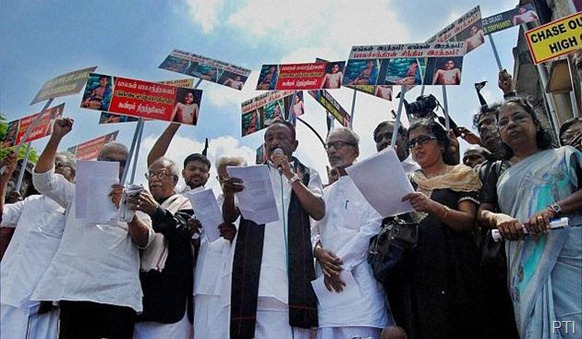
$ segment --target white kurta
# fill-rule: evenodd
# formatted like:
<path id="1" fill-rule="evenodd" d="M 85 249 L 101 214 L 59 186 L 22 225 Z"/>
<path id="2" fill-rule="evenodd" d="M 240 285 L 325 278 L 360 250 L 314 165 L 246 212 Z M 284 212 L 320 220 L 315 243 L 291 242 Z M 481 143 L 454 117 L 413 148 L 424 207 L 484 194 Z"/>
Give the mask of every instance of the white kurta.
<path id="1" fill-rule="evenodd" d="M 127 223 L 119 222 L 115 224 L 96 224 L 75 218 L 75 186 L 52 170 L 46 173 L 33 173 L 33 183 L 39 191 L 54 200 L 67 210 L 64 230 L 60 245 L 50 265 L 32 296 L 32 300 L 55 300 L 84 301 L 130 307 L 139 312 L 142 308 L 142 293 L 139 277 L 140 263 L 138 249 L 134 245 L 128 233 Z M 153 235 L 153 230 L 150 230 L 150 239 Z"/>
<path id="2" fill-rule="evenodd" d="M 3 291 L 0 293 L 1 313 L 0 321 L 2 338 L 24 338 L 32 333 L 39 335 L 39 330 L 44 330 L 42 338 L 55 338 L 57 334 L 57 328 L 48 324 L 56 325 L 58 318 L 58 310 L 40 316 L 36 315 L 39 302 L 30 302 L 30 297 L 49 265 L 60 243 L 63 231 L 65 218 L 65 210 L 54 201 L 42 195 L 33 195 L 20 202 L 9 204 L 4 207 L 2 222 L 1 226 L 16 227 L 13 237 L 0 265 L 0 285 Z M 37 325 L 43 328 L 37 329 Z"/>
<path id="3" fill-rule="evenodd" d="M 289 205 L 292 188 L 285 176 L 281 176 L 277 169 L 270 166 L 269 171 L 280 220 L 265 224 L 263 251 L 259 281 L 257 313 L 257 323 L 255 333 L 255 338 L 282 338 L 286 337 L 303 338 L 309 338 L 311 331 L 302 329 L 292 329 L 288 324 L 288 291 L 287 254 L 286 231 Z M 315 170 L 309 168 L 309 180 L 307 188 L 317 197 L 322 197 L 323 192 L 320 176 Z"/>
<path id="4" fill-rule="evenodd" d="M 339 180 L 324 189 L 324 198 L 326 205 L 326 214 L 323 219 L 315 223 L 312 229 L 312 236 L 315 241 L 319 240 L 324 248 L 330 250 L 343 260 L 343 269 L 351 271 L 357 284 L 346 288 L 357 288 L 362 298 L 360 302 L 351 304 L 348 309 L 340 309 L 318 304 L 319 327 L 334 327 L 357 326 L 383 328 L 389 324 L 387 309 L 384 292 L 380 283 L 374 278 L 371 267 L 366 260 L 370 238 L 379 232 L 382 218 L 365 199 L 348 176 L 342 176 Z M 323 274 L 318 264 L 317 273 L 318 277 Z"/>

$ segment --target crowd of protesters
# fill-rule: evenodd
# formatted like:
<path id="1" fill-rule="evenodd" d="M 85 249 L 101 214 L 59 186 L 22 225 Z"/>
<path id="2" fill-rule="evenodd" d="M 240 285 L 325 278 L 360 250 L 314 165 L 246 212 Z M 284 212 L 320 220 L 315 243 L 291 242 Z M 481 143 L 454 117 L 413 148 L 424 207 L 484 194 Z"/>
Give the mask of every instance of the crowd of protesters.
<path id="1" fill-rule="evenodd" d="M 183 168 L 164 156 L 179 126 L 171 123 L 158 139 L 148 155 L 147 189 L 126 197 L 122 185 L 113 185 L 108 198 L 117 207 L 124 203 L 134 213 L 128 222 L 115 219 L 103 224 L 77 217 L 74 156 L 58 151 L 61 140 L 75 128 L 71 118 L 56 119 L 51 137 L 33 169 L 28 167 L 23 196 L 13 190 L 18 164 L 14 152 L 1 159 L 0 190 L 1 226 L 15 229 L 1 262 L 1 338 L 503 338 L 575 338 L 579 333 L 554 324 L 582 323 L 582 119 L 574 118 L 563 123 L 556 143 L 528 99 L 516 95 L 506 72 L 500 72 L 499 85 L 505 100 L 490 106 L 481 98 L 482 107 L 473 120 L 477 134 L 462 126 L 448 133 L 442 125 L 430 119 L 415 120 L 408 129 L 391 121 L 381 122 L 366 139 L 375 143 L 378 153 L 392 146 L 415 190 L 399 199 L 410 202 L 414 212 L 385 219 L 370 205 L 345 171 L 359 156 L 360 136 L 345 127 L 330 131 L 325 145 L 331 171 L 325 189 L 320 175 L 293 155 L 299 146 L 292 123 L 276 119 L 264 133 L 264 153 L 280 219 L 260 225 L 240 214 L 238 194 L 254 183 L 227 175 L 226 166 L 247 166 L 243 158 L 221 157 L 215 161 L 222 192 L 217 198 L 225 222 L 219 225 L 202 225 L 196 216 L 186 194 L 204 187 L 210 177 L 211 163 L 205 155 L 195 152 L 184 159 Z M 415 245 L 403 251 L 387 277 L 379 278 L 367 259 L 374 238 L 398 219 L 415 225 Z M 97 160 L 119 163 L 121 177 L 129 156 L 126 146 L 111 142 L 103 147 Z M 319 302 L 313 285 L 320 280 L 330 294 Z M 551 220 L 568 217 L 568 225 L 559 229 L 550 228 Z M 475 146 L 460 156 L 457 137 Z M 210 242 L 204 230 L 218 227 L 220 239 Z M 175 190 L 180 175 L 188 185 L 182 193 Z M 497 243 L 491 238 L 494 229 L 505 239 Z"/>

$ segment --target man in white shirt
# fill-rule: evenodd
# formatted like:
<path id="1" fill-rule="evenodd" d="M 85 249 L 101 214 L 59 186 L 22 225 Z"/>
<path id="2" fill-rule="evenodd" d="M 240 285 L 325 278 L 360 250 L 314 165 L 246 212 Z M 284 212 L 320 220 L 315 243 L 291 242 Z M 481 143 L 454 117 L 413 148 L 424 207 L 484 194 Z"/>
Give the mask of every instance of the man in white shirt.
<path id="1" fill-rule="evenodd" d="M 310 338 L 312 328 L 317 326 L 317 302 L 311 283 L 315 276 L 310 235 L 310 217 L 319 221 L 325 214 L 325 205 L 322 198 L 322 187 L 320 178 L 317 172 L 304 166 L 292 154 L 298 146 L 293 125 L 285 121 L 275 121 L 265 132 L 264 147 L 269 163 L 269 173 L 277 204 L 279 220 L 265 225 L 259 225 L 241 216 L 233 264 L 231 300 L 230 338 Z M 225 222 L 232 222 L 238 218 L 240 213 L 235 203 L 234 194 L 243 190 L 245 184 L 241 179 L 231 177 L 224 181 L 223 186 L 224 197 L 223 212 Z"/>
<path id="2" fill-rule="evenodd" d="M 16 166 L 16 156 L 13 152 L 2 159 L 2 163 L 7 169 L 0 177 L 0 211 L 2 215 L 0 226 L 15 228 L 14 236 L 0 264 L 0 283 L 2 290 L 0 297 L 0 338 L 57 338 L 59 311 L 53 308 L 51 304 L 43 304 L 42 310 L 39 302 L 29 300 L 32 294 L 50 263 L 60 243 L 64 227 L 65 217 L 65 210 L 53 200 L 45 196 L 36 194 L 29 196 L 25 200 L 10 204 L 4 205 L 4 197 L 8 182 Z M 58 153 L 55 159 L 55 173 L 62 176 L 68 181 L 72 182 L 75 177 L 75 157 L 69 153 Z"/>
<path id="3" fill-rule="evenodd" d="M 61 312 L 60 319 L 60 338 L 132 338 L 136 313 L 142 311 L 142 292 L 139 279 L 140 262 L 138 248 L 146 248 L 153 237 L 153 229 L 136 216 L 128 223 L 116 221 L 105 224 L 97 224 L 75 217 L 75 185 L 54 173 L 55 154 L 62 138 L 72 130 L 73 120 L 69 118 L 59 118 L 54 123 L 53 132 L 34 169 L 33 183 L 41 193 L 54 200 L 66 210 L 65 219 L 65 226 L 60 245 L 50 265 L 32 296 L 32 300 L 60 301 Z M 128 157 L 127 148 L 121 144 L 107 143 L 98 155 L 98 161 L 118 162 L 122 173 Z M 115 194 L 111 197 L 115 205 L 119 204 L 120 194 Z M 120 188 L 113 191 L 120 193 Z"/>
<path id="4" fill-rule="evenodd" d="M 371 267 L 366 260 L 370 239 L 379 232 L 382 219 L 381 215 L 368 203 L 347 174 L 345 169 L 353 164 L 359 154 L 359 137 L 349 128 L 342 127 L 333 130 L 328 136 L 326 148 L 330 166 L 338 170 L 340 176 L 338 180 L 324 189 L 324 199 L 327 210 L 325 217 L 313 225 L 312 236 L 314 244 L 314 256 L 317 260 L 317 275 L 324 278 L 324 283 L 327 289 L 336 293 L 333 298 L 349 298 L 348 295 L 361 295 L 356 300 L 342 299 L 344 303 L 330 302 L 325 298 L 321 299 L 319 305 L 319 320 L 318 339 L 327 339 L 361 337 L 379 338 L 381 330 L 389 324 L 388 307 L 381 284 L 375 279 Z M 340 274 L 353 276 L 354 283 L 348 283 Z"/>

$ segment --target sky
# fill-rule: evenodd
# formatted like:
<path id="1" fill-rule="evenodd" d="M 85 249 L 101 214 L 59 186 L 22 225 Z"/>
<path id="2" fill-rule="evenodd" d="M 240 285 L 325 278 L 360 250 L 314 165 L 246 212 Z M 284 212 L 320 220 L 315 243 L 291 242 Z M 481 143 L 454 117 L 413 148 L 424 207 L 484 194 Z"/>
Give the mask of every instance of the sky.
<path id="1" fill-rule="evenodd" d="M 45 82 L 66 72 L 97 65 L 97 73 L 150 81 L 182 79 L 188 76 L 157 68 L 174 48 L 248 68 L 253 71 L 241 92 L 204 80 L 199 87 L 203 94 L 197 126 L 181 126 L 169 149 L 168 156 L 181 165 L 187 154 L 202 151 L 205 137 L 210 139 L 209 157 L 213 165 L 209 186 L 216 190 L 214 161 L 221 155 L 244 156 L 249 163 L 254 163 L 255 149 L 263 143 L 263 131 L 241 138 L 241 103 L 264 92 L 254 90 L 261 64 L 308 63 L 318 57 L 329 60 L 347 60 L 352 46 L 423 42 L 478 4 L 483 18 L 512 9 L 518 4 L 517 0 L 482 1 L 468 0 L 443 1 L 421 0 L 322 0 L 318 1 L 244 0 L 239 1 L 211 0 L 138 1 L 132 0 L 98 1 L 21 0 L 0 2 L 0 111 L 11 121 L 40 111 L 45 102 L 28 105 Z M 461 85 L 447 87 L 449 114 L 461 126 L 472 128 L 472 116 L 480 109 L 473 83 L 489 80 L 482 93 L 488 102 L 501 101 L 502 95 L 497 86 L 498 69 L 490 42 L 487 38 L 485 43 L 464 57 Z M 69 147 L 119 129 L 118 141 L 130 146 L 137 123 L 98 125 L 99 111 L 80 108 L 81 97 L 80 93 L 55 99 L 53 105 L 66 103 L 64 115 L 75 120 L 73 131 L 62 140 L 60 149 L 65 150 Z M 379 122 L 392 119 L 390 111 L 398 107 L 398 100 L 390 102 L 359 92 L 355 101 L 353 128 L 360 137 L 360 161 L 375 153 L 372 131 Z M 314 133 L 300 123 L 297 128 L 298 149 L 295 155 L 305 164 L 316 169 L 326 183 L 326 153 Z M 168 122 L 147 121 L 144 129 L 135 179 L 136 183 L 146 183 L 143 173 L 147 171 L 145 159 L 149 150 Z M 504 68 L 513 73 L 512 49 L 516 45 L 519 29 L 514 27 L 492 35 Z M 305 95 L 305 114 L 302 118 L 324 137 L 327 131 L 324 109 L 309 96 Z M 349 113 L 352 108 L 353 90 L 343 88 L 329 91 Z M 434 94 L 443 104 L 443 94 L 440 86 L 427 86 L 424 94 Z M 33 142 L 32 146 L 40 153 L 49 139 L 45 138 Z M 411 102 L 421 93 L 418 86 L 405 95 Z M 468 145 L 461 140 L 462 150 Z"/>

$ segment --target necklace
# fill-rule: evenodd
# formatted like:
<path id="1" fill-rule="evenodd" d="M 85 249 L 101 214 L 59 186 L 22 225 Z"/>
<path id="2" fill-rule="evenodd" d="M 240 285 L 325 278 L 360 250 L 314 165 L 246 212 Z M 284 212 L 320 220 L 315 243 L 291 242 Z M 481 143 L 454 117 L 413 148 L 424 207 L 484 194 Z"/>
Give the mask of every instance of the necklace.
<path id="1" fill-rule="evenodd" d="M 435 173 L 429 174 L 423 172 L 425 175 L 425 177 L 430 178 L 436 177 L 445 174 L 447 172 L 448 172 L 450 166 L 449 165 L 445 165 L 445 167 L 441 170 Z"/>

